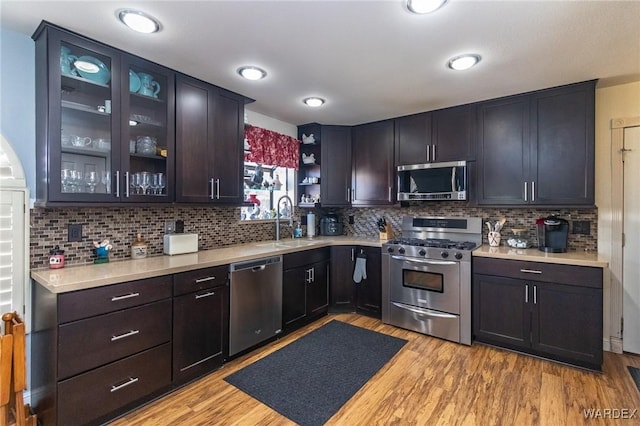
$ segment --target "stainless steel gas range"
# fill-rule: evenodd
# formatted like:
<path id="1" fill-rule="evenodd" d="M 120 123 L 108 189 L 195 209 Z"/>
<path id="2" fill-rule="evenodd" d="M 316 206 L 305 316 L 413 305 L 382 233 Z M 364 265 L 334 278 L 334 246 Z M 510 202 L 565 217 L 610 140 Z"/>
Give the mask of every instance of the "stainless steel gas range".
<path id="1" fill-rule="evenodd" d="M 382 248 L 382 322 L 441 338 L 469 345 L 471 344 L 471 251 L 482 243 L 482 218 L 464 217 L 420 217 L 404 216 L 402 223 L 402 237 L 388 241 Z"/>

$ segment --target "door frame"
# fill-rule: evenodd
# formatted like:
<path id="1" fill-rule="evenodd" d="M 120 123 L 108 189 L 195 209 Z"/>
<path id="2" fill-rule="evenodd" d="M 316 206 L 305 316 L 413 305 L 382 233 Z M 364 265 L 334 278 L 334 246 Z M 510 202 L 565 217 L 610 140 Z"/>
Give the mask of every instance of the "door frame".
<path id="1" fill-rule="evenodd" d="M 623 275 L 623 244 L 624 204 L 623 193 L 624 189 L 623 168 L 623 153 L 625 128 L 640 127 L 640 116 L 638 117 L 619 118 L 611 120 L 611 180 L 612 184 L 611 193 L 611 210 L 612 220 L 611 227 L 612 231 L 611 240 L 611 256 L 609 264 L 610 270 L 610 325 L 610 347 L 613 352 L 622 353 L 622 327 L 624 291 L 622 279 Z"/>

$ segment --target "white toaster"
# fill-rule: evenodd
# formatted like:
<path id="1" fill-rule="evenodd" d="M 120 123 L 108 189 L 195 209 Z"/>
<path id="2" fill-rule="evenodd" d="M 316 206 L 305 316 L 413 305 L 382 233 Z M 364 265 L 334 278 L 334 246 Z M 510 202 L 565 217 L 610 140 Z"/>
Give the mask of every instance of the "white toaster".
<path id="1" fill-rule="evenodd" d="M 198 234 L 165 234 L 163 238 L 163 253 L 169 255 L 174 255 L 197 252 L 198 250 Z"/>

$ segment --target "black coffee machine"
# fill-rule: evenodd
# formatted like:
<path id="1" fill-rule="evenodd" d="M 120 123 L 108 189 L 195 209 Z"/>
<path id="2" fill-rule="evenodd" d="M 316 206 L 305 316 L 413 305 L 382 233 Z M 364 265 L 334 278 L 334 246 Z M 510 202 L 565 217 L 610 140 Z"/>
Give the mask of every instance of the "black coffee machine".
<path id="1" fill-rule="evenodd" d="M 320 235 L 327 236 L 334 236 L 343 235 L 343 225 L 342 218 L 338 214 L 334 213 L 328 213 L 320 219 Z"/>
<path id="2" fill-rule="evenodd" d="M 537 225 L 538 249 L 541 251 L 551 253 L 563 253 L 567 251 L 569 228 L 569 224 L 567 220 L 553 216 L 549 216 L 549 217 L 538 219 L 536 223 Z"/>

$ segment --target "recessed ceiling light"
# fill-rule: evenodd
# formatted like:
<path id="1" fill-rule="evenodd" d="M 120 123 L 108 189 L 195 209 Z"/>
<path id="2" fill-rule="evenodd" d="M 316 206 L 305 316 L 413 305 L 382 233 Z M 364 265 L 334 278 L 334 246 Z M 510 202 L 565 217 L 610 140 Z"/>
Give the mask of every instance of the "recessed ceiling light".
<path id="1" fill-rule="evenodd" d="M 250 80 L 259 80 L 263 78 L 267 75 L 266 71 L 258 67 L 252 66 L 244 66 L 239 68 L 238 68 L 237 72 L 244 78 Z"/>
<path id="2" fill-rule="evenodd" d="M 318 107 L 324 104 L 325 100 L 321 98 L 317 97 L 309 97 L 304 99 L 303 98 L 303 103 L 311 107 Z"/>
<path id="3" fill-rule="evenodd" d="M 131 9 L 127 9 L 119 11 L 118 16 L 119 20 L 128 27 L 135 31 L 148 34 L 156 32 L 160 30 L 160 24 L 156 19 L 143 12 Z"/>
<path id="4" fill-rule="evenodd" d="M 464 54 L 466 55 L 461 55 L 450 59 L 447 64 L 448 67 L 454 70 L 465 70 L 470 68 L 477 64 L 481 60 L 481 56 L 476 54 Z"/>
<path id="5" fill-rule="evenodd" d="M 407 0 L 406 4 L 409 11 L 418 14 L 427 14 L 435 11 L 442 7 L 448 0 Z"/>

